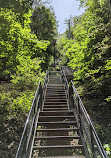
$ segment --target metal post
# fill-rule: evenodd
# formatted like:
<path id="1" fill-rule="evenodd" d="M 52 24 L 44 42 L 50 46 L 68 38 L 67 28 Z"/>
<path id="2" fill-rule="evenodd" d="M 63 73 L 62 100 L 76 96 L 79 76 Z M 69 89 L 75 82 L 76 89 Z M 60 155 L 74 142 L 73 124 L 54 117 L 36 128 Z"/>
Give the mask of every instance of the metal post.
<path id="1" fill-rule="evenodd" d="M 90 130 L 91 142 L 91 147 L 93 158 L 97 158 L 96 155 L 94 146 L 93 133 L 92 134 L 93 130 L 91 124 L 90 126 Z"/>
<path id="2" fill-rule="evenodd" d="M 42 103 L 43 99 L 42 101 L 43 97 L 43 91 L 41 83 L 40 86 L 40 104 L 39 104 L 41 111 L 42 109 L 42 105 L 43 101 Z"/>
<path id="3" fill-rule="evenodd" d="M 56 39 L 53 40 L 54 48 L 54 68 L 56 64 L 55 63 L 56 54 L 55 47 L 56 43 Z"/>
<path id="4" fill-rule="evenodd" d="M 110 15 L 111 13 L 111 0 L 109 0 L 110 8 Z"/>
<path id="5" fill-rule="evenodd" d="M 54 46 L 54 66 L 55 68 L 55 63 L 56 53 L 55 49 L 56 41 L 55 39 L 53 40 Z"/>

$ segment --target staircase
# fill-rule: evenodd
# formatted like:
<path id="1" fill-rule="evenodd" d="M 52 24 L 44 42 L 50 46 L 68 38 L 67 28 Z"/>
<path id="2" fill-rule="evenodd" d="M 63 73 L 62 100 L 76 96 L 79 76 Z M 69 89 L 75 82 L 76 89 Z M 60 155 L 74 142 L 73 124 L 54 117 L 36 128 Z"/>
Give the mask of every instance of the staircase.
<path id="1" fill-rule="evenodd" d="M 39 82 L 34 98 L 24 129 L 18 149 L 15 158 L 108 158 L 104 150 L 89 116 L 72 81 L 71 80 L 70 88 L 65 74 L 65 71 L 61 69 L 61 71 L 47 71 L 43 86 L 42 87 L 41 82 Z"/>
<path id="2" fill-rule="evenodd" d="M 52 157 L 59 156 L 59 157 L 63 156 L 68 158 L 70 156 L 77 158 L 80 157 L 84 157 L 83 154 L 83 146 L 81 143 L 81 139 L 79 134 L 79 130 L 77 126 L 77 123 L 75 119 L 73 110 L 69 110 L 69 109 L 65 92 L 63 84 L 61 82 L 60 76 L 58 72 L 50 72 L 49 79 L 49 84 L 48 82 L 43 109 L 40 111 L 38 121 L 38 125 L 35 136 L 34 140 L 32 157 L 34 158 L 41 157 Z"/>

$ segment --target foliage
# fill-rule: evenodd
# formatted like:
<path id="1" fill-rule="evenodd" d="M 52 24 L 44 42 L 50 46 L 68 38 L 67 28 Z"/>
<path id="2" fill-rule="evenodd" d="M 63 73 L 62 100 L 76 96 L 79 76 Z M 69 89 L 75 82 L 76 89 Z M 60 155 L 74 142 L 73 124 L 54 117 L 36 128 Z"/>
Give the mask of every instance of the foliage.
<path id="1" fill-rule="evenodd" d="M 39 41 L 37 36 L 32 33 L 30 26 L 31 22 L 30 18 L 32 15 L 32 8 L 31 8 L 33 0 L 4 0 L 6 1 L 1 0 L 0 3 L 0 109 L 1 135 L 2 137 L 1 142 L 2 142 L 0 147 L 2 147 L 4 151 L 3 152 L 4 157 L 14 157 L 16 152 L 25 121 L 30 108 L 31 107 L 33 98 L 39 81 L 43 82 L 45 77 L 45 73 L 42 66 L 47 65 L 48 67 L 48 62 L 50 59 L 50 55 L 48 55 L 47 49 L 49 49 L 50 41 L 42 39 L 43 40 Z"/>
<path id="2" fill-rule="evenodd" d="M 52 56 L 54 51 L 53 49 L 53 45 L 54 37 L 56 36 L 57 32 L 57 26 L 56 19 L 53 9 L 47 7 L 43 4 L 41 3 L 37 5 L 34 10 L 32 14 L 31 21 L 31 29 L 34 34 L 36 34 L 37 38 L 40 40 L 46 40 L 50 41 L 50 44 L 46 51 L 42 51 L 44 52 L 41 54 L 44 58 L 44 62 L 41 63 L 42 70 L 43 70 L 47 69 L 50 61 L 51 56 Z"/>
<path id="3" fill-rule="evenodd" d="M 39 80 L 43 81 L 45 76 L 45 73 L 43 72 L 41 72 L 40 63 L 42 62 L 36 58 L 32 59 L 34 60 L 30 59 L 31 58 L 27 56 L 24 60 L 24 57 L 20 57 L 20 65 L 17 66 L 17 69 L 16 74 L 15 74 L 11 76 L 12 78 L 12 84 L 13 82 L 15 86 L 19 87 L 20 91 L 28 90 L 29 88 L 29 90 L 34 89 L 34 87 L 38 85 L 39 81 Z"/>
<path id="4" fill-rule="evenodd" d="M 104 147 L 108 156 L 109 156 L 109 158 L 111 157 L 111 143 L 109 144 L 105 144 Z"/>
<path id="5" fill-rule="evenodd" d="M 60 60 L 59 65 L 67 65 L 68 59 L 66 52 L 67 53 L 66 47 L 65 49 L 66 44 L 70 41 L 66 38 L 65 34 L 63 34 L 59 36 L 57 40 L 57 50 L 59 53 L 59 58 Z"/>
<path id="6" fill-rule="evenodd" d="M 57 31 L 56 25 L 56 21 L 54 12 L 49 8 L 47 8 L 43 5 L 38 5 L 34 10 L 33 14 L 32 15 L 32 21 L 31 26 L 32 32 L 34 32 L 40 41 L 41 40 L 47 40 L 52 41 Z"/>
<path id="7" fill-rule="evenodd" d="M 86 10 L 85 10 L 84 14 L 78 17 L 74 17 L 73 20 L 72 26 L 73 30 L 73 39 L 68 40 L 67 31 L 65 32 L 66 36 L 62 38 L 60 37 L 58 41 L 58 46 L 57 46 L 62 57 L 63 53 L 68 56 L 69 60 L 66 64 L 72 68 L 74 69 L 74 80 L 77 85 L 83 87 L 81 96 L 82 95 L 90 101 L 94 100 L 97 102 L 94 104 L 87 104 L 87 108 L 89 109 L 95 120 L 99 122 L 98 119 L 102 122 L 103 120 L 103 114 L 105 109 L 108 112 L 104 114 L 106 115 L 107 114 L 108 119 L 111 107 L 110 108 L 111 98 L 110 96 L 111 92 L 111 38 L 111 22 L 110 15 L 109 10 L 110 12 L 109 2 L 106 0 L 100 2 L 99 0 L 81 0 L 81 6 L 85 6 Z M 99 131 L 99 136 L 101 135 L 102 141 L 103 139 L 103 144 L 105 143 L 109 143 L 108 139 L 110 139 L 107 134 L 108 132 L 110 136 L 110 120 L 107 121 L 107 123 L 105 121 L 106 117 L 104 115 L 104 124 L 107 124 L 109 127 L 107 129 L 102 127 Z M 95 117 L 92 108 L 96 109 L 95 111 Z M 100 109 L 100 111 L 96 110 Z M 100 119 L 102 116 L 102 120 Z M 101 113 L 101 115 L 98 114 Z"/>
<path id="8" fill-rule="evenodd" d="M 98 0 L 94 0 L 88 1 L 89 0 L 85 1 L 84 2 L 84 3 L 87 7 L 85 13 L 81 16 L 77 18 L 76 16 L 74 19 L 74 24 L 73 35 L 74 39 L 68 41 L 64 39 L 66 42 L 61 51 L 67 52 L 68 58 L 70 59 L 69 66 L 70 66 L 77 71 L 74 72 L 74 80 L 77 81 L 84 83 L 89 83 L 86 88 L 90 91 L 91 96 L 94 95 L 99 97 L 103 97 L 103 100 L 107 98 L 108 98 L 109 95 L 111 90 L 110 87 L 110 76 L 111 67 L 110 65 L 111 55 L 110 50 L 111 52 L 111 44 L 110 46 L 111 40 L 110 36 L 111 32 L 111 25 L 109 17 L 109 5 L 107 1 L 105 1 L 101 4 Z M 62 39 L 61 42 L 62 44 Z"/>
<path id="9" fill-rule="evenodd" d="M 1 62 L 0 66 L 1 78 L 3 79 L 7 79 L 11 77 L 17 70 L 17 66 L 21 64 L 21 61 L 23 66 L 23 58 L 25 63 L 26 60 L 32 60 L 30 59 L 34 56 L 33 55 L 38 53 L 38 57 L 42 51 L 47 49 L 47 47 L 49 44 L 49 42 L 41 41 L 43 42 L 38 41 L 36 36 L 32 34 L 29 26 L 31 13 L 25 14 L 24 15 L 24 16 L 26 20 L 24 22 L 24 27 L 17 21 L 16 20 L 17 14 L 16 14 L 13 12 L 8 10 L 4 11 L 2 8 L 2 11 L 0 13 L 0 21 L 1 19 L 2 23 L 0 23 L 0 58 Z"/>

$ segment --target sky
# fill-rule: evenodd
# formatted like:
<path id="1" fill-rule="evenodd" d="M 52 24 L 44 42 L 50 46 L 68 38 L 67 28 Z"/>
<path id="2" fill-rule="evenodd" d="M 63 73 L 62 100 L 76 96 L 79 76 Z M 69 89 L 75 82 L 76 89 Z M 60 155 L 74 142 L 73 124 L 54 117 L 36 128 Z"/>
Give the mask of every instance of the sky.
<path id="1" fill-rule="evenodd" d="M 84 10 L 82 9 L 83 8 L 79 9 L 79 3 L 80 5 L 79 1 L 75 0 L 52 0 L 52 3 L 51 4 L 54 9 L 55 13 L 58 23 L 59 27 L 58 28 L 59 33 L 61 34 L 65 32 L 66 28 L 66 24 L 63 24 L 66 22 L 64 21 L 67 17 L 68 18 L 71 16 L 76 16 L 82 14 Z"/>

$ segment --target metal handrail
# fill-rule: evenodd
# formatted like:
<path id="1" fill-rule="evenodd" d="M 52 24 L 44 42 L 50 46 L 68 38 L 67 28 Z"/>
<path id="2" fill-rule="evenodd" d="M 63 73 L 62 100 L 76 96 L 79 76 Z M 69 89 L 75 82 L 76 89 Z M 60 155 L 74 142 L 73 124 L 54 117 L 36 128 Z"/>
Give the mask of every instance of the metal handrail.
<path id="1" fill-rule="evenodd" d="M 79 131 L 81 136 L 82 140 L 81 140 L 84 146 L 85 153 L 87 158 L 97 158 L 99 156 L 101 158 L 108 158 L 108 157 L 100 141 L 95 129 L 89 116 L 85 108 L 79 95 L 73 82 L 72 80 L 71 83 L 70 88 L 68 88 L 69 92 L 68 92 L 69 94 L 72 93 L 72 95 L 69 95 L 69 107 L 73 109 L 76 116 L 76 117 L 80 131 Z M 62 80 L 66 80 L 63 82 L 68 83 L 66 77 L 63 77 L 65 73 L 63 69 L 62 68 L 61 74 L 62 72 L 61 77 L 62 75 Z M 70 102 L 71 99 L 71 104 Z M 72 104 L 73 102 L 73 106 Z"/>
<path id="2" fill-rule="evenodd" d="M 48 81 L 49 70 L 48 72 L 47 70 L 46 74 L 43 86 L 42 87 L 40 80 L 39 82 L 32 104 L 31 108 L 30 109 L 28 117 L 26 121 L 24 129 L 19 145 L 15 158 L 25 158 L 30 157 L 27 155 L 30 155 L 32 143 L 33 141 L 33 137 L 34 131 L 36 128 L 37 120 L 40 109 L 42 109 L 42 106 L 44 101 L 44 97 Z"/>

